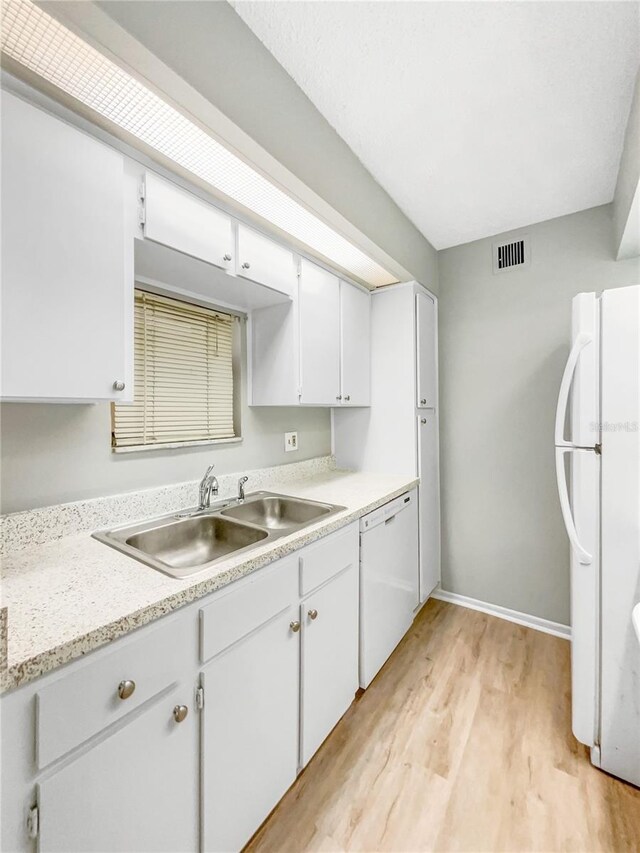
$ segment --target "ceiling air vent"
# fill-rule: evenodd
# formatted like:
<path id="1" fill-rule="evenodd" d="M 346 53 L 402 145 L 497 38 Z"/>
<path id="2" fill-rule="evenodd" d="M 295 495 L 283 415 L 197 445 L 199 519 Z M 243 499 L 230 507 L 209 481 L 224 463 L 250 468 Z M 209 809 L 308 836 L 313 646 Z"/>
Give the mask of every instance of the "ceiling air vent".
<path id="1" fill-rule="evenodd" d="M 493 269 L 494 273 L 504 272 L 514 267 L 521 266 L 527 266 L 530 260 L 529 253 L 529 244 L 528 237 L 526 236 L 518 240 L 506 243 L 493 243 Z"/>

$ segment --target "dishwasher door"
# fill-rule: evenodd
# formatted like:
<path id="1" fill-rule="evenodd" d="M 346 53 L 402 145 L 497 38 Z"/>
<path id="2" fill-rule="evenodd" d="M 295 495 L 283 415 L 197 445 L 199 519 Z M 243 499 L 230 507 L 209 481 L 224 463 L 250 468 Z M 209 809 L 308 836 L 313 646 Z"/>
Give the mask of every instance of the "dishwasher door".
<path id="1" fill-rule="evenodd" d="M 366 689 L 412 624 L 414 610 L 419 604 L 418 581 L 419 577 L 418 512 L 417 491 L 413 490 L 361 519 L 360 584 L 360 645 L 359 678 L 361 687 Z"/>

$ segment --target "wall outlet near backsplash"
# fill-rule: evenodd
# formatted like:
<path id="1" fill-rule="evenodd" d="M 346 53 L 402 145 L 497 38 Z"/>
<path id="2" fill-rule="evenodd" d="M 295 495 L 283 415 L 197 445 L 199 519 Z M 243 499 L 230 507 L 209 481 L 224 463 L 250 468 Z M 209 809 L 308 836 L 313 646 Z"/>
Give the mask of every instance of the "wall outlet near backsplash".
<path id="1" fill-rule="evenodd" d="M 298 432 L 285 432 L 285 452 L 289 452 L 294 451 L 299 449 L 298 442 Z"/>

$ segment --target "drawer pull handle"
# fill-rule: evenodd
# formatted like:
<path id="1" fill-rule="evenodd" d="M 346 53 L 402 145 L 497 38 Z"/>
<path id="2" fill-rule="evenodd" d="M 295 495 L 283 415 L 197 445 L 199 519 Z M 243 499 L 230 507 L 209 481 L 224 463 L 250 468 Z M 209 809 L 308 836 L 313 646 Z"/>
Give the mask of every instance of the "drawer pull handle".
<path id="1" fill-rule="evenodd" d="M 173 716 L 176 723 L 181 723 L 187 717 L 188 713 L 188 707 L 184 705 L 176 705 L 173 710 Z"/>
<path id="2" fill-rule="evenodd" d="M 118 695 L 121 700 L 127 699 L 134 693 L 136 685 L 134 680 L 124 680 L 119 683 L 118 689 Z"/>
<path id="3" fill-rule="evenodd" d="M 292 632 L 295 633 L 299 632 L 301 626 L 299 621 L 292 621 L 289 626 Z"/>
<path id="4" fill-rule="evenodd" d="M 311 620 L 315 620 L 316 619 L 318 615 L 318 611 L 316 609 L 312 609 L 308 611 L 308 615 Z"/>

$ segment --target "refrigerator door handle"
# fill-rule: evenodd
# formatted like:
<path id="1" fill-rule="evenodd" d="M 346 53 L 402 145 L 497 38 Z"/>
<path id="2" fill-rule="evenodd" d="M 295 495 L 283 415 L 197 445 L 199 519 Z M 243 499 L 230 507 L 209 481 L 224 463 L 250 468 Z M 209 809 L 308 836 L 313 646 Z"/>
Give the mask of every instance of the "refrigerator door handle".
<path id="1" fill-rule="evenodd" d="M 593 559 L 592 555 L 587 552 L 582 546 L 579 541 L 572 514 L 568 491 L 564 460 L 564 455 L 574 449 L 570 446 L 557 447 L 555 452 L 557 484 L 562 514 L 565 525 L 566 531 L 572 547 L 582 565 L 590 565 Z"/>
<path id="2" fill-rule="evenodd" d="M 566 447 L 570 448 L 574 446 L 571 442 L 567 442 L 564 438 L 564 427 L 572 382 L 580 355 L 585 346 L 592 342 L 592 335 L 582 332 L 575 339 L 568 358 L 561 381 L 556 411 L 555 428 L 555 447 Z"/>

